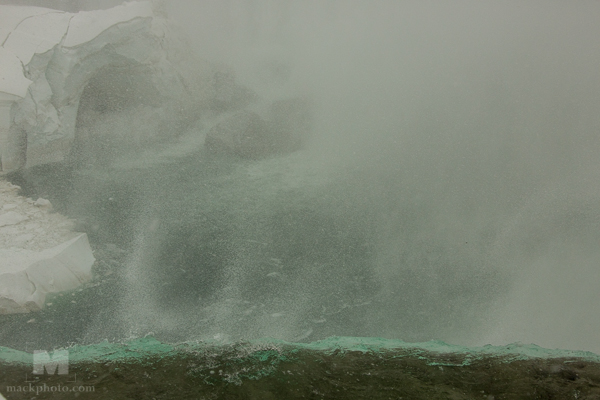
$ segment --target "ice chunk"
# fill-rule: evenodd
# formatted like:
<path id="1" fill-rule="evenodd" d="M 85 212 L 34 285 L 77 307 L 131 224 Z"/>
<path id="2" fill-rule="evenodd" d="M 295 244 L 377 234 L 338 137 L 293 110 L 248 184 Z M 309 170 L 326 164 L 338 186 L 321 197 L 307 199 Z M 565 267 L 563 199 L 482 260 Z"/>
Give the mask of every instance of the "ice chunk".
<path id="1" fill-rule="evenodd" d="M 91 278 L 91 269 L 94 259 L 86 234 L 80 234 L 74 238 L 53 248 L 39 252 L 17 249 L 0 249 L 0 314 L 29 312 L 38 310 L 42 308 L 47 294 L 74 289 Z"/>
<path id="2" fill-rule="evenodd" d="M 0 216 L 0 227 L 19 224 L 19 223 L 24 221 L 28 219 L 27 217 L 20 214 L 14 211 L 10 211 L 6 213 L 1 215 Z"/>

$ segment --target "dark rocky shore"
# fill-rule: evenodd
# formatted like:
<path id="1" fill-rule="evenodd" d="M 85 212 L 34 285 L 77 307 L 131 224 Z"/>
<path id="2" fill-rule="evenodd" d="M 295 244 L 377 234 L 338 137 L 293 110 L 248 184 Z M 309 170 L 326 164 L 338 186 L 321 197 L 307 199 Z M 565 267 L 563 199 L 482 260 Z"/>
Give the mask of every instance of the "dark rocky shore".
<path id="1" fill-rule="evenodd" d="M 0 381 L 3 385 L 0 391 L 7 399 L 66 399 L 71 397 L 89 399 L 410 399 L 600 399 L 600 362 L 591 355 L 576 357 L 556 357 L 560 352 L 547 351 L 533 346 L 533 350 L 549 354 L 540 357 L 511 353 L 519 348 L 494 348 L 488 352 L 481 350 L 443 353 L 409 345 L 403 348 L 378 348 L 372 344 L 376 339 L 336 338 L 307 345 L 272 342 L 252 342 L 229 345 L 219 344 L 188 344 L 169 346 L 151 338 L 137 340 L 124 345 L 103 344 L 71 349 L 68 375 L 32 375 L 31 363 L 24 362 L 28 354 L 0 348 Z M 355 345 L 344 349 L 352 339 Z"/>

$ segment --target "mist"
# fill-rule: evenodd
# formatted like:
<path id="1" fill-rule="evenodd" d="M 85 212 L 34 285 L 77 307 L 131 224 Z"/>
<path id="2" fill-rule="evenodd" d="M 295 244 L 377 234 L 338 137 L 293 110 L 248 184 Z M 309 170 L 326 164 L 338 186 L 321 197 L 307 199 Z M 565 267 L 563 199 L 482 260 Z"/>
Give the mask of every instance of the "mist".
<path id="1" fill-rule="evenodd" d="M 85 178 L 78 178 L 79 205 L 70 205 L 71 212 L 82 212 L 84 203 L 114 208 L 110 234 L 90 231 L 91 240 L 126 242 L 129 251 L 118 296 L 122 334 L 142 335 L 163 332 L 168 340 L 214 337 L 236 340 L 267 336 L 296 341 L 315 340 L 331 336 L 374 336 L 413 341 L 439 340 L 469 346 L 523 342 L 547 347 L 599 351 L 600 314 L 596 306 L 600 292 L 600 41 L 600 3 L 596 1 L 563 2 L 559 1 L 456 1 L 450 2 L 225 0 L 164 2 L 164 10 L 180 28 L 199 63 L 198 75 L 208 63 L 232 70 L 237 83 L 252 90 L 265 101 L 300 97 L 310 99 L 314 113 L 311 136 L 299 153 L 224 167 L 221 160 L 214 176 L 190 167 L 157 167 L 150 177 L 127 168 L 119 185 L 96 187 Z M 85 335 L 90 340 L 113 334 L 99 317 Z M 174 272 L 194 268 L 194 279 Z M 101 194 L 115 202 L 93 203 Z M 137 210 L 126 216 L 124 203 Z M 185 190 L 173 183 L 176 175 Z"/>
<path id="2" fill-rule="evenodd" d="M 269 97 L 295 92 L 312 96 L 318 105 L 315 132 L 309 148 L 318 156 L 322 168 L 351 183 L 344 200 L 364 204 L 375 227 L 375 273 L 387 305 L 371 322 L 369 334 L 420 340 L 440 338 L 463 344 L 533 342 L 542 346 L 599 350 L 596 333 L 600 325 L 595 306 L 600 286 L 598 266 L 600 259 L 599 202 L 600 81 L 597 70 L 600 60 L 599 2 L 458 2 L 332 1 L 326 2 L 229 1 L 223 2 L 169 2 L 169 15 L 181 24 L 199 55 L 231 65 L 239 80 Z"/>
<path id="3" fill-rule="evenodd" d="M 395 294 L 385 296 L 397 307 L 381 307 L 387 318 L 374 318 L 370 334 L 413 339 L 437 338 L 436 331 L 457 343 L 500 344 L 514 341 L 531 342 L 550 347 L 598 349 L 595 333 L 600 326 L 594 306 L 598 291 L 599 232 L 598 228 L 600 96 L 598 28 L 600 5 L 596 2 L 392 2 L 306 2 L 232 2 L 169 3 L 169 15 L 181 23 L 198 55 L 232 65 L 239 79 L 269 97 L 294 92 L 312 95 L 319 105 L 312 150 L 321 157 L 322 168 L 333 169 L 354 182 L 347 197 L 367 203 L 377 230 L 375 275 Z M 467 333 L 460 326 L 475 322 L 453 308 L 468 310 L 476 323 Z"/>

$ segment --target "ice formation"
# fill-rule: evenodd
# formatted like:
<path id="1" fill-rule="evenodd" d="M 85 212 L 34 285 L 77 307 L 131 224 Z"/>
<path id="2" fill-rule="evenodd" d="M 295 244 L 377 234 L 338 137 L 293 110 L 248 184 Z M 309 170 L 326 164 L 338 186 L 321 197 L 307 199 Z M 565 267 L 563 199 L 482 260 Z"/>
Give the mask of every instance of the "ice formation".
<path id="1" fill-rule="evenodd" d="M 129 94 L 129 101 L 142 103 L 150 97 L 160 99 L 154 108 L 168 109 L 180 119 L 182 110 L 190 107 L 200 91 L 194 90 L 194 82 L 185 79 L 179 60 L 187 53 L 174 47 L 167 21 L 155 8 L 153 2 L 141 1 L 127 3 L 110 9 L 72 13 L 36 7 L 0 6 L 0 149 L 1 171 L 12 171 L 22 167 L 64 160 L 76 140 L 76 130 L 81 98 L 87 86 L 99 76 L 103 79 L 104 93 L 111 90 Z M 106 96 L 97 100 L 95 110 L 101 113 L 114 99 Z M 146 92 L 138 90 L 140 79 L 147 88 Z M 125 88 L 123 82 L 134 82 Z"/>
<path id="2" fill-rule="evenodd" d="M 126 103 L 143 104 L 150 114 L 170 115 L 181 120 L 183 114 L 192 107 L 197 96 L 193 80 L 184 81 L 186 75 L 178 61 L 186 54 L 170 40 L 169 27 L 157 4 L 145 1 L 127 3 L 110 9 L 72 13 L 36 7 L 0 6 L 0 174 L 40 164 L 65 160 L 77 143 L 77 124 L 82 124 L 81 117 L 104 113 L 106 107 L 113 108 Z M 0 314 L 33 311 L 42 308 L 47 294 L 73 289 L 90 279 L 94 259 L 86 235 L 71 232 L 69 222 L 65 217 L 49 213 L 50 204 L 42 199 L 35 201 L 18 196 L 15 187 L 0 179 Z M 81 110 L 82 97 L 91 84 L 96 92 L 87 95 L 86 110 Z M 144 104 L 152 97 L 155 103 Z"/>
<path id="3" fill-rule="evenodd" d="M 88 281 L 91 277 L 91 269 L 94 259 L 86 234 L 72 233 L 72 221 L 57 213 L 50 213 L 52 207 L 49 201 L 45 199 L 32 200 L 17 195 L 18 187 L 0 179 L 0 314 L 15 313 L 35 311 L 43 308 L 47 294 L 73 289 Z"/>

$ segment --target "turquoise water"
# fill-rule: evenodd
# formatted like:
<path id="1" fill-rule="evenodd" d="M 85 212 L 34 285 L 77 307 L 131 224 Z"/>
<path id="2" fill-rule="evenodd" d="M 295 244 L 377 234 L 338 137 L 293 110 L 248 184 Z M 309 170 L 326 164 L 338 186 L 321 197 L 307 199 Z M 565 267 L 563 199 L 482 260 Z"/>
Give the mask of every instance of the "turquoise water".
<path id="1" fill-rule="evenodd" d="M 587 361 L 600 362 L 600 356 L 592 352 L 552 349 L 547 349 L 534 345 L 526 345 L 518 343 L 502 346 L 467 347 L 452 345 L 439 341 L 416 343 L 407 343 L 402 341 L 379 338 L 343 337 L 331 337 L 324 340 L 307 343 L 292 343 L 267 338 L 234 344 L 224 344 L 217 341 L 197 342 L 188 342 L 176 344 L 165 344 L 152 337 L 146 337 L 123 343 L 112 343 L 104 342 L 93 345 L 67 347 L 69 354 L 69 361 L 73 363 L 82 362 L 132 361 L 145 359 L 152 356 L 164 357 L 181 353 L 210 350 L 228 352 L 234 350 L 241 352 L 238 356 L 255 354 L 259 358 L 263 352 L 267 356 L 274 354 L 282 359 L 291 352 L 304 349 L 321 351 L 325 353 L 341 352 L 376 352 L 394 350 L 406 351 L 410 355 L 454 354 L 466 356 L 462 364 L 466 365 L 484 357 L 502 357 L 505 362 L 538 358 L 576 358 Z M 17 364 L 32 364 L 34 358 L 31 353 L 0 347 L 0 361 Z M 436 365 L 434 360 L 430 365 Z"/>
<path id="2" fill-rule="evenodd" d="M 98 259 L 95 281 L 87 288 L 47 300 L 53 304 L 36 316 L 7 316 L 0 319 L 0 343 L 22 349 L 33 342 L 44 348 L 130 339 L 151 334 L 163 341 L 214 340 L 225 342 L 269 337 L 290 341 L 312 341 L 332 336 L 383 336 L 411 341 L 450 339 L 479 323 L 472 313 L 481 312 L 501 289 L 498 272 L 482 268 L 441 245 L 423 247 L 417 233 L 421 206 L 407 195 L 399 200 L 406 209 L 406 218 L 399 220 L 392 238 L 386 236 L 393 200 L 386 191 L 399 191 L 398 183 L 365 176 L 369 171 L 334 168 L 316 153 L 306 151 L 259 161 L 244 161 L 222 155 L 210 155 L 199 146 L 175 153 L 155 149 L 155 153 L 117 158 L 108 166 L 72 169 L 64 165 L 38 167 L 14 179 L 23 186 L 25 196 L 50 198 L 58 211 L 78 220 L 78 229 L 87 232 Z M 398 250 L 405 266 L 393 272 L 381 253 Z M 385 242 L 389 239 L 405 241 L 402 249 Z"/>

